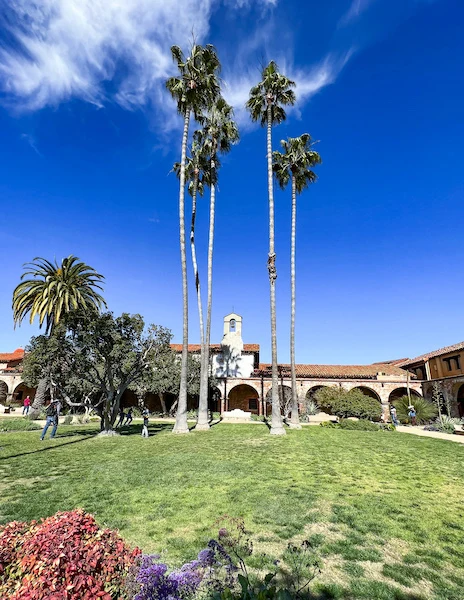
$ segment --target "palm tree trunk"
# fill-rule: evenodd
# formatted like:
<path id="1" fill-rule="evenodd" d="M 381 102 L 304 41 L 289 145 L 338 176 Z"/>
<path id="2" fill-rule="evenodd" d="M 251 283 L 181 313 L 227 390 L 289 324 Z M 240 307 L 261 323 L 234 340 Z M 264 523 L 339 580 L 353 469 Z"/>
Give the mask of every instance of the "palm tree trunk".
<path id="1" fill-rule="evenodd" d="M 181 370 L 179 394 L 176 416 L 176 421 L 173 429 L 173 433 L 189 433 L 187 421 L 188 354 L 188 299 L 187 268 L 185 230 L 185 168 L 190 112 L 186 112 L 184 122 L 184 126 L 182 142 L 180 179 L 179 202 L 179 229 L 182 276 L 183 308 L 183 338 L 181 362 Z"/>
<path id="2" fill-rule="evenodd" d="M 276 331 L 276 302 L 275 283 L 277 276 L 275 264 L 274 221 L 273 175 L 272 166 L 272 108 L 269 102 L 267 109 L 268 122 L 267 125 L 267 149 L 268 171 L 269 218 L 269 246 L 268 267 L 270 286 L 271 337 L 272 357 L 272 420 L 270 433 L 274 435 L 283 435 L 286 433 L 283 426 L 279 397 L 278 380 L 277 346 Z"/>
<path id="3" fill-rule="evenodd" d="M 215 185 L 212 183 L 210 193 L 210 213 L 209 230 L 208 253 L 207 276 L 207 306 L 206 333 L 204 343 L 204 350 L 202 358 L 200 389 L 200 402 L 197 429 L 209 429 L 208 413 L 209 354 L 210 344 L 211 326 L 212 304 L 212 274 L 213 256 L 214 234 L 215 210 Z M 211 170 L 214 171 L 214 163 L 212 160 Z"/>
<path id="4" fill-rule="evenodd" d="M 201 373 L 203 372 L 204 350 L 204 323 L 200 281 L 197 261 L 196 257 L 195 234 L 196 211 L 197 195 L 198 176 L 195 177 L 192 199 L 192 214 L 190 236 L 192 262 L 195 280 L 199 318 L 200 332 L 200 338 L 201 352 L 200 356 L 201 368 Z M 209 428 L 208 422 L 207 403 L 207 397 L 206 400 L 206 407 L 203 406 L 202 399 L 202 380 L 200 374 L 200 391 L 198 417 L 196 429 L 205 429 Z M 203 428 L 202 423 L 205 422 L 207 426 Z"/>
<path id="5" fill-rule="evenodd" d="M 48 378 L 43 378 L 39 380 L 39 382 L 36 391 L 33 403 L 32 403 L 28 418 L 32 420 L 38 419 L 42 408 L 44 407 L 45 401 L 45 395 L 47 391 L 48 387 Z"/>
<path id="6" fill-rule="evenodd" d="M 290 344 L 291 372 L 292 401 L 291 408 L 291 413 L 290 428 L 301 429 L 301 425 L 299 421 L 298 399 L 297 388 L 295 360 L 295 315 L 296 293 L 295 255 L 296 253 L 296 184 L 295 177 L 292 175 L 292 202 L 291 225 L 291 321 Z"/>

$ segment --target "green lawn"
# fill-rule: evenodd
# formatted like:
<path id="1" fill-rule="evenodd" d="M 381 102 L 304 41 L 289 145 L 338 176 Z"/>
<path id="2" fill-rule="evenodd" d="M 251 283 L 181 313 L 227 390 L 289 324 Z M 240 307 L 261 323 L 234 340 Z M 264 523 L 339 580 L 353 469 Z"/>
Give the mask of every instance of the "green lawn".
<path id="1" fill-rule="evenodd" d="M 96 438 L 96 427 L 60 426 L 57 440 L 41 442 L 37 431 L 0 433 L 0 522 L 34 519 L 79 506 L 96 515 L 100 522 L 118 530 L 130 543 L 139 545 L 145 552 L 167 552 L 167 559 L 172 563 L 191 558 L 213 535 L 215 519 L 224 514 L 243 516 L 256 544 L 251 566 L 266 569 L 291 540 L 313 539 L 319 543 L 325 566 L 316 586 L 325 590 L 324 598 L 399 600 L 426 598 L 457 600 L 464 598 L 464 447 L 458 444 L 396 433 L 346 431 L 309 426 L 300 431 L 289 431 L 285 438 L 269 436 L 265 425 L 217 425 L 209 432 L 197 432 L 187 436 L 170 435 L 171 425 L 151 425 L 151 436 L 147 441 L 139 436 L 140 425 L 134 425 L 130 434 L 108 439 Z"/>

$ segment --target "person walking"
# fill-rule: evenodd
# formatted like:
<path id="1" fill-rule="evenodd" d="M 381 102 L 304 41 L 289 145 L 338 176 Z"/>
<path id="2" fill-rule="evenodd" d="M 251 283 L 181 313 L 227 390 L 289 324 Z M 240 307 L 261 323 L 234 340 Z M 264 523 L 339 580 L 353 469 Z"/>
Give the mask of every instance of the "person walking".
<path id="1" fill-rule="evenodd" d="M 397 417 L 397 412 L 395 407 L 391 405 L 390 409 L 391 419 L 394 426 L 397 427 L 399 424 Z"/>
<path id="2" fill-rule="evenodd" d="M 61 403 L 57 400 L 53 400 L 49 405 L 46 410 L 46 423 L 42 431 L 40 439 L 43 441 L 48 429 L 51 425 L 53 426 L 51 432 L 50 439 L 53 439 L 55 437 L 58 425 L 59 414 L 61 407 Z"/>
<path id="3" fill-rule="evenodd" d="M 124 414 L 124 409 L 121 407 L 120 406 L 119 413 L 119 419 L 116 425 L 116 429 L 117 428 L 121 427 L 123 423 L 126 416 L 125 412 Z"/>
<path id="4" fill-rule="evenodd" d="M 145 407 L 142 413 L 143 420 L 142 433 L 142 437 L 147 438 L 149 437 L 148 429 L 149 417 L 149 413 L 148 408 Z"/>
<path id="5" fill-rule="evenodd" d="M 416 414 L 415 407 L 412 405 L 411 405 L 407 407 L 409 408 L 408 416 L 410 417 L 412 426 L 416 426 L 417 425 L 416 418 Z"/>
<path id="6" fill-rule="evenodd" d="M 29 395 L 25 398 L 25 399 L 23 403 L 23 409 L 22 414 L 27 416 L 28 415 L 31 403 L 31 401 Z"/>
<path id="7" fill-rule="evenodd" d="M 133 414 L 132 416 L 133 409 L 134 408 L 130 407 L 126 415 L 124 425 L 130 425 L 133 419 Z"/>

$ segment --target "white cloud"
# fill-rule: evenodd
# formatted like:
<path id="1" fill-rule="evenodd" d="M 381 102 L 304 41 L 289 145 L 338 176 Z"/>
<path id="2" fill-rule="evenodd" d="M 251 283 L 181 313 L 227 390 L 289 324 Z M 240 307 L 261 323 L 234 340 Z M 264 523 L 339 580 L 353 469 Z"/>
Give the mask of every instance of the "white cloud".
<path id="1" fill-rule="evenodd" d="M 11 34 L 19 44 L 0 49 L 0 86 L 17 109 L 37 110 L 75 97 L 102 107 L 106 102 L 115 102 L 128 110 L 152 104 L 163 132 L 179 126 L 180 121 L 175 112 L 175 105 L 167 97 L 164 81 L 175 71 L 169 48 L 174 43 L 186 46 L 193 34 L 198 41 L 204 41 L 208 35 L 211 13 L 220 0 L 41 0 L 10 0 L 10 9 L 13 13 Z M 269 46 L 279 30 L 271 18 L 263 21 L 247 36 L 237 40 L 233 55 L 224 61 L 230 68 L 224 72 L 226 99 L 236 108 L 236 117 L 240 125 L 251 125 L 244 107 L 251 87 L 260 79 L 260 64 L 250 65 L 250 56 L 271 56 L 275 54 Z M 284 72 L 298 83 L 296 91 L 300 104 L 334 81 L 350 55 L 340 58 L 329 54 L 318 66 L 306 69 L 296 68 L 288 55 L 277 61 Z M 253 6 L 264 12 L 278 4 L 278 0 L 223 0 L 231 10 L 244 10 Z"/>
<path id="2" fill-rule="evenodd" d="M 39 151 L 35 137 L 31 134 L 23 133 L 20 137 L 29 145 L 36 154 L 43 158 L 43 154 Z"/>
<path id="3" fill-rule="evenodd" d="M 358 19 L 361 14 L 364 13 L 375 0 L 353 0 L 348 10 L 339 21 L 339 26 L 344 26 L 349 24 Z"/>
<path id="4" fill-rule="evenodd" d="M 161 81 L 169 75 L 172 65 L 169 49 L 173 43 L 186 43 L 193 35 L 202 40 L 207 33 L 213 0 L 43 0 L 39 8 L 35 0 L 13 0 L 9 8 L 16 13 L 16 23 L 27 23 L 27 30 L 17 26 L 11 31 L 23 49 L 4 48 L 0 53 L 0 76 L 4 90 L 21 101 L 22 107 L 34 110 L 75 97 L 100 105 L 106 100 L 105 83 L 113 79 L 119 66 L 126 74 L 117 82 L 112 82 L 117 85 L 116 101 L 126 107 L 143 104 L 157 97 Z"/>
<path id="5" fill-rule="evenodd" d="M 317 66 L 307 69 L 298 68 L 284 60 L 277 61 L 281 72 L 296 83 L 295 93 L 297 97 L 297 105 L 293 110 L 299 111 L 298 106 L 307 101 L 324 87 L 333 83 L 352 55 L 355 50 L 351 50 L 340 56 L 329 54 Z M 224 95 L 229 103 L 234 106 L 236 119 L 241 127 L 251 126 L 250 118 L 245 108 L 245 104 L 249 96 L 250 88 L 260 81 L 260 72 L 256 69 L 252 71 L 248 71 L 245 75 L 236 76 L 232 74 L 225 78 L 225 84 Z"/>

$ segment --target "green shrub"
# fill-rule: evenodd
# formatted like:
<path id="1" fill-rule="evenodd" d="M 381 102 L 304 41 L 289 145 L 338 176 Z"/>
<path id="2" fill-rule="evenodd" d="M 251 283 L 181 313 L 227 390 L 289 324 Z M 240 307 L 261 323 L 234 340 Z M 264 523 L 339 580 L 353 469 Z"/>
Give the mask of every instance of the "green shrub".
<path id="1" fill-rule="evenodd" d="M 331 421 L 323 421 L 325 422 L 321 422 L 320 425 L 321 427 L 330 428 L 338 428 L 339 426 L 339 424 Z"/>
<path id="2" fill-rule="evenodd" d="M 317 404 L 311 399 L 306 399 L 303 405 L 300 416 L 302 422 L 309 422 L 311 416 L 318 414 L 320 410 Z"/>
<path id="3" fill-rule="evenodd" d="M 221 417 L 220 412 L 212 412 L 212 420 L 217 421 L 215 420 L 220 420 Z"/>
<path id="4" fill-rule="evenodd" d="M 381 431 L 396 431 L 396 427 L 391 423 L 379 423 L 378 425 Z"/>
<path id="5" fill-rule="evenodd" d="M 340 428 L 348 430 L 376 431 L 379 431 L 380 429 L 379 425 L 368 420 L 364 419 L 357 421 L 352 420 L 348 419 L 341 419 L 339 423 Z"/>
<path id="6" fill-rule="evenodd" d="M 382 413 L 381 403 L 376 399 L 365 395 L 361 390 L 355 389 L 348 391 L 338 387 L 323 387 L 316 392 L 314 397 L 317 404 L 321 409 L 329 412 L 342 418 L 353 417 L 357 417 L 362 419 L 379 420 Z"/>
<path id="7" fill-rule="evenodd" d="M 263 415 L 252 414 L 251 416 L 251 420 L 254 421 L 259 421 L 264 422 L 265 418 Z"/>
<path id="8" fill-rule="evenodd" d="M 397 411 L 398 420 L 404 423 L 409 423 L 411 418 L 407 415 L 409 411 L 408 407 L 411 403 L 415 407 L 416 413 L 416 422 L 419 424 L 424 424 L 429 422 L 435 418 L 438 412 L 436 406 L 429 401 L 421 397 L 415 396 L 411 396 L 411 402 L 407 396 L 403 396 L 393 403 Z"/>
<path id="9" fill-rule="evenodd" d="M 71 413 L 67 413 L 64 419 L 64 425 L 69 425 L 71 424 L 73 419 L 73 415 Z"/>
<path id="10" fill-rule="evenodd" d="M 37 430 L 42 429 L 40 425 L 26 418 L 6 418 L 0 420 L 0 431 L 22 431 Z"/>

